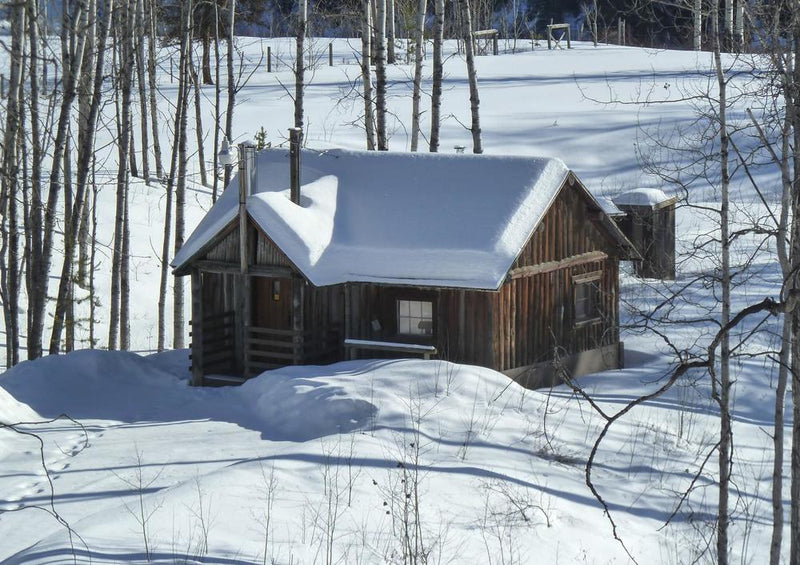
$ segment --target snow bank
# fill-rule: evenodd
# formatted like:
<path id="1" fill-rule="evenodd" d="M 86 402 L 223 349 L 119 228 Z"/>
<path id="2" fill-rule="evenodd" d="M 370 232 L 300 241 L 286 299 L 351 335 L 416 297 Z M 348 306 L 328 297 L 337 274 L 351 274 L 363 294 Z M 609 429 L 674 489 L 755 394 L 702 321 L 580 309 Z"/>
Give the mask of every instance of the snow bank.
<path id="1" fill-rule="evenodd" d="M 65 413 L 74 418 L 105 418 L 111 420 L 131 421 L 150 418 L 174 405 L 181 405 L 181 390 L 187 387 L 172 373 L 163 369 L 158 361 L 151 361 L 134 353 L 85 350 L 62 355 L 52 355 L 33 361 L 23 362 L 0 375 L 0 390 L 29 406 L 43 417 L 53 418 Z M 183 351 L 184 365 L 188 361 Z"/>
<path id="2" fill-rule="evenodd" d="M 431 426 L 430 433 L 440 434 L 447 419 L 454 419 L 459 426 L 464 413 L 469 412 L 476 403 L 484 407 L 493 403 L 504 406 L 518 403 L 524 390 L 504 375 L 482 367 L 459 365 L 437 360 L 362 360 L 339 363 L 327 366 L 306 366 L 288 367 L 266 372 L 237 389 L 243 405 L 248 407 L 266 437 L 271 440 L 301 442 L 334 434 L 385 428 L 403 430 L 412 426 L 411 417 L 422 406 L 436 406 L 437 417 L 424 424 Z"/>

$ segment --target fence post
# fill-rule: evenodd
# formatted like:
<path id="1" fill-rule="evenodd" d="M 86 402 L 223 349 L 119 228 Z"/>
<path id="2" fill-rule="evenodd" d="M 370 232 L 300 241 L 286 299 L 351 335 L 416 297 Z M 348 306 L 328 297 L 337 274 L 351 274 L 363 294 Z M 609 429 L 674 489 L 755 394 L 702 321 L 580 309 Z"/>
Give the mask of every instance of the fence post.
<path id="1" fill-rule="evenodd" d="M 170 56 L 170 73 L 169 71 L 170 77 L 170 83 L 173 83 L 174 81 L 173 68 L 173 62 L 171 54 Z"/>
<path id="2" fill-rule="evenodd" d="M 272 72 L 271 51 L 271 46 L 267 46 L 267 72 L 270 73 Z"/>
<path id="3" fill-rule="evenodd" d="M 5 98 L 5 79 L 4 75 L 0 74 L 0 98 Z"/>
<path id="4" fill-rule="evenodd" d="M 328 56 L 329 54 L 329 66 L 334 66 L 333 63 L 333 45 L 331 41 L 329 44 L 329 50 Z"/>

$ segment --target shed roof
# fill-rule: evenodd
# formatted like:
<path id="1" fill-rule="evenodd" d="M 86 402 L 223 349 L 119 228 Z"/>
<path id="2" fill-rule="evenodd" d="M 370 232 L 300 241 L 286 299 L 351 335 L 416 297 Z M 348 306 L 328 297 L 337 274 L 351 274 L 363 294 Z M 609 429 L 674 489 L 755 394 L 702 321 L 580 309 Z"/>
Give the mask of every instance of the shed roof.
<path id="1" fill-rule="evenodd" d="M 347 282 L 364 282 L 485 289 L 498 289 L 510 267 L 553 201 L 569 173 L 566 165 L 558 159 L 502 156 L 348 151 L 337 149 L 321 152 L 302 150 L 300 206 L 289 201 L 289 151 L 284 149 L 267 149 L 256 155 L 257 180 L 246 205 L 249 216 L 314 285 L 322 286 Z M 235 177 L 183 246 L 172 263 L 179 274 L 238 214 L 238 182 Z"/>

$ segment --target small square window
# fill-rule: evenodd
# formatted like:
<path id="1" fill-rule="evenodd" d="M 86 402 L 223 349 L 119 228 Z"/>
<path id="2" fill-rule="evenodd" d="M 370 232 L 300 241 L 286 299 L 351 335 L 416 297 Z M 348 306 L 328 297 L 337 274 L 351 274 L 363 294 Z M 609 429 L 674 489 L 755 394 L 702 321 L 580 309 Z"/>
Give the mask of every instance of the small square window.
<path id="1" fill-rule="evenodd" d="M 398 334 L 405 335 L 429 336 L 433 334 L 433 313 L 432 302 L 424 301 L 397 300 L 397 326 Z"/>

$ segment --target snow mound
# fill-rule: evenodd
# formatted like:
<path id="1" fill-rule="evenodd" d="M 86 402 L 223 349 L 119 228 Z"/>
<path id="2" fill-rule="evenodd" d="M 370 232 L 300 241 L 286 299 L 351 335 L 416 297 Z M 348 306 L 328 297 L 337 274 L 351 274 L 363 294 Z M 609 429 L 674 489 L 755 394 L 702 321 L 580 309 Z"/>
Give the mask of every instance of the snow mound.
<path id="1" fill-rule="evenodd" d="M 238 390 L 243 404 L 249 407 L 265 437 L 272 440 L 301 442 L 330 435 L 358 431 L 374 431 L 380 428 L 406 430 L 413 426 L 431 426 L 431 433 L 439 434 L 448 419 L 453 419 L 455 427 L 460 427 L 462 414 L 475 412 L 475 407 L 518 405 L 524 389 L 506 376 L 486 368 L 454 364 L 438 360 L 408 360 L 380 360 L 343 362 L 327 366 L 304 366 L 288 367 L 266 372 L 242 385 Z M 422 412 L 438 416 L 427 419 L 421 417 Z"/>
<path id="2" fill-rule="evenodd" d="M 654 188 L 637 188 L 623 193 L 613 198 L 613 203 L 617 206 L 656 206 L 670 199 L 662 190 Z"/>
<path id="3" fill-rule="evenodd" d="M 65 413 L 74 418 L 105 418 L 111 420 L 139 420 L 154 416 L 166 404 L 180 401 L 180 394 L 167 394 L 165 388 L 175 391 L 186 388 L 176 376 L 160 367 L 158 363 L 133 353 L 95 350 L 84 350 L 62 355 L 52 355 L 37 360 L 20 363 L 0 376 L 0 389 L 30 407 L 43 417 L 53 418 Z"/>

